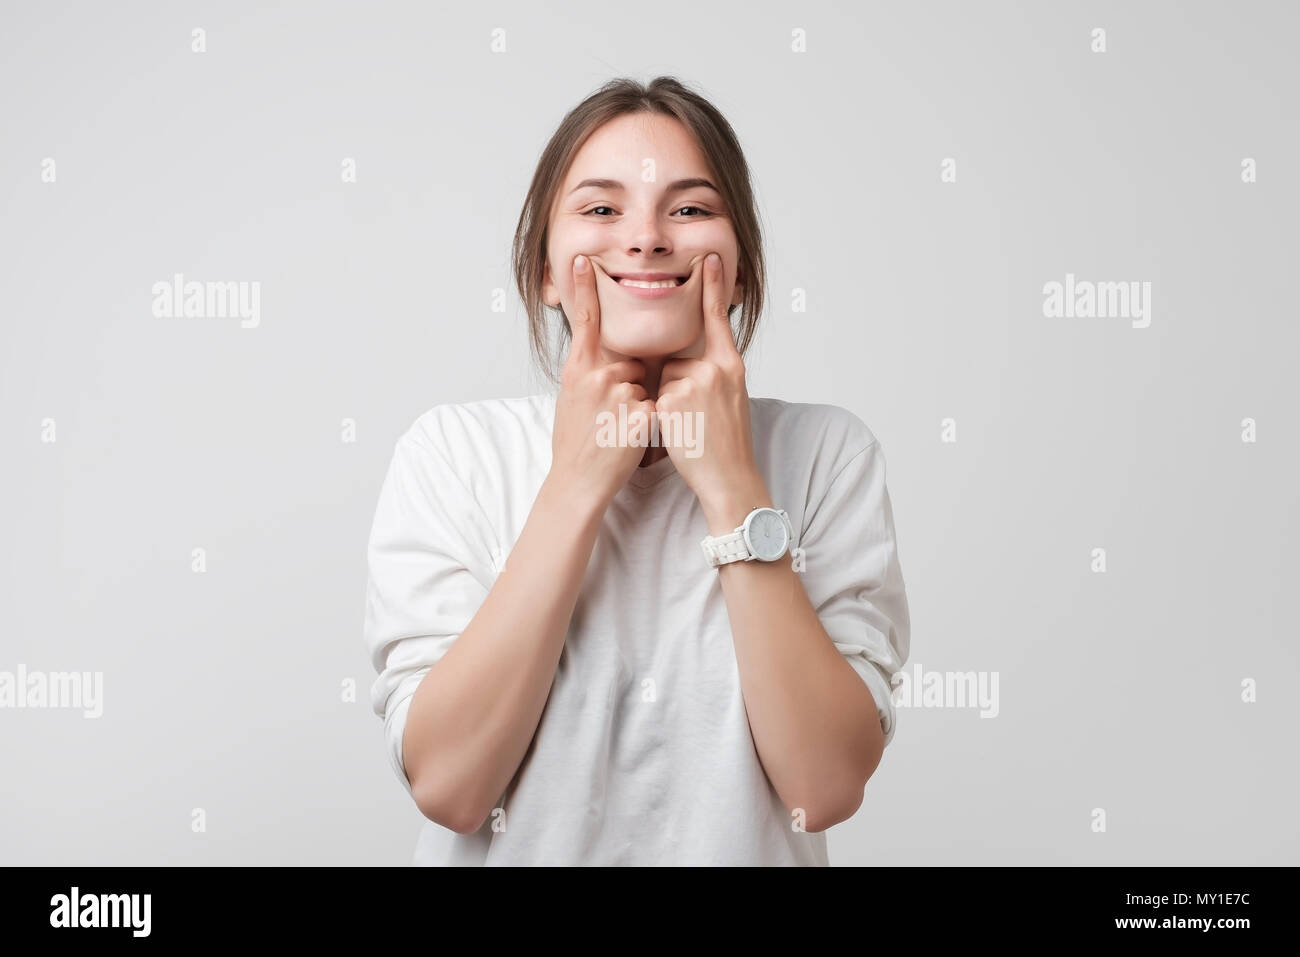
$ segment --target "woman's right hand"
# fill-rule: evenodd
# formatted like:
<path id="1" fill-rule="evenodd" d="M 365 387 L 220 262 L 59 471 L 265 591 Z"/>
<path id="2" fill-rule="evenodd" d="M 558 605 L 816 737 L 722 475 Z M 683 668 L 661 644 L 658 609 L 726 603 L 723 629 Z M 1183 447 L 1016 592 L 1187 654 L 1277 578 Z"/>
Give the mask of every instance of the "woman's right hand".
<path id="1" fill-rule="evenodd" d="M 573 261 L 574 303 L 566 310 L 572 333 L 572 344 L 563 368 L 553 430 L 553 456 L 550 477 L 566 488 L 585 488 L 606 506 L 626 482 L 644 456 L 646 445 L 616 444 L 602 447 L 596 440 L 602 412 L 612 415 L 618 442 L 641 435 L 648 437 L 655 407 L 641 383 L 646 372 L 643 362 L 633 359 L 610 362 L 603 360 L 600 348 L 600 310 L 597 295 L 595 272 L 587 257 L 579 255 Z M 617 432 L 620 403 L 626 405 L 627 438 Z M 637 427 L 638 416 L 645 416 L 644 425 Z"/>

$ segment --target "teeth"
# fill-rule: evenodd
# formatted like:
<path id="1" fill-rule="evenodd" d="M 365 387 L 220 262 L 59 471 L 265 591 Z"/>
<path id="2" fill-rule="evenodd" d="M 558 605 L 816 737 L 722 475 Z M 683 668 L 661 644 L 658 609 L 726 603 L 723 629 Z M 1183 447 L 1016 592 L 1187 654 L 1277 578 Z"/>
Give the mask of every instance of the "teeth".
<path id="1" fill-rule="evenodd" d="M 622 285 L 648 289 L 676 287 L 678 283 L 676 279 L 672 279 L 650 282 L 621 278 L 617 281 Z"/>

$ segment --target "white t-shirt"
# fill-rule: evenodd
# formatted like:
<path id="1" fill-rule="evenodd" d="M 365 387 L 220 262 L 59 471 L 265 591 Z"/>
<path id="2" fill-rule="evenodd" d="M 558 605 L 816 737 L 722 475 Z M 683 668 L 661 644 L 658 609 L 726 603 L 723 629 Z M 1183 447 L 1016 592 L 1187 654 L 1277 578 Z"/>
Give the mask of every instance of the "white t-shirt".
<path id="1" fill-rule="evenodd" d="M 798 831 L 762 768 L 750 733 L 719 571 L 709 567 L 699 543 L 710 531 L 694 494 L 667 457 L 634 473 L 606 511 L 579 595 L 545 709 L 523 762 L 481 830 L 465 836 L 425 820 L 413 863 L 437 865 L 827 865 L 826 834 Z M 458 637 L 479 608 L 523 528 L 551 463 L 555 394 L 438 405 L 420 416 L 398 440 L 379 498 L 368 547 L 369 572 L 364 637 L 376 674 L 371 696 L 373 709 L 383 719 L 389 760 L 409 794 L 401 750 L 407 710 L 418 683 Z M 890 680 L 909 656 L 910 625 L 881 447 L 859 417 L 841 407 L 750 398 L 755 460 L 776 506 L 787 511 L 803 556 L 801 579 L 827 633 L 872 691 L 887 744 L 895 732 Z"/>

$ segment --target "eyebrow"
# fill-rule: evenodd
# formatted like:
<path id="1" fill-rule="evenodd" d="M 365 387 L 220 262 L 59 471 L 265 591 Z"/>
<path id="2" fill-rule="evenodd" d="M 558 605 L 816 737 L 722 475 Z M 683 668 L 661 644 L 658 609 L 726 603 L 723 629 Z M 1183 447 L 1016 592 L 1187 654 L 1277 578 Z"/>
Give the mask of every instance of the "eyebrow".
<path id="1" fill-rule="evenodd" d="M 710 181 L 705 178 L 694 177 L 677 180 L 669 184 L 667 188 L 667 192 L 678 192 L 698 187 L 707 188 L 721 195 L 721 191 Z M 596 188 L 610 190 L 625 190 L 624 184 L 616 180 L 605 178 L 589 178 L 582 181 L 571 190 L 570 194 L 584 188 Z"/>

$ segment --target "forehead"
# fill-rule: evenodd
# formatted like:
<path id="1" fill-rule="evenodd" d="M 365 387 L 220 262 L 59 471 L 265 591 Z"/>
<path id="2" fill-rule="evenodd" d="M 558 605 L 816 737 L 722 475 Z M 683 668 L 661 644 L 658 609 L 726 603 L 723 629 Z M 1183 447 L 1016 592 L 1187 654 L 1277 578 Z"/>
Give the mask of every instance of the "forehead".
<path id="1" fill-rule="evenodd" d="M 636 180 L 625 179 L 629 186 L 639 179 L 644 159 L 654 159 L 657 168 L 672 169 L 673 178 L 685 175 L 707 176 L 707 161 L 691 133 L 675 118 L 659 114 L 641 113 L 622 115 L 607 122 L 593 132 L 576 154 L 566 178 L 567 185 L 588 177 L 601 176 L 620 178 L 636 175 Z"/>

